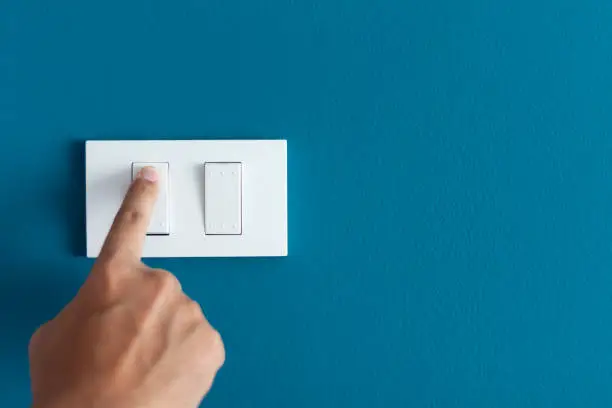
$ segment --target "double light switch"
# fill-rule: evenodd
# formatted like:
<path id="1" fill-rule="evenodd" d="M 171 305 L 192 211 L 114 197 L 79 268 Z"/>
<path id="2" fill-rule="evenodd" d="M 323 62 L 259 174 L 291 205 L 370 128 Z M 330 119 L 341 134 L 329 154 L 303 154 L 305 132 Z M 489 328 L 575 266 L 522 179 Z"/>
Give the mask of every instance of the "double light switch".
<path id="1" fill-rule="evenodd" d="M 132 180 L 144 166 L 153 166 L 158 173 L 159 194 L 143 244 L 142 257 L 147 258 L 287 256 L 288 252 L 287 183 L 287 142 L 283 140 L 125 140 L 121 141 L 88 141 L 85 145 L 86 171 L 86 245 L 88 257 L 97 257 L 103 247 L 105 240 Z"/>
<path id="2" fill-rule="evenodd" d="M 242 163 L 238 162 L 233 163 L 225 162 L 206 162 L 204 166 L 204 207 L 205 235 L 240 235 L 242 231 Z M 152 214 L 150 223 L 146 235 L 171 235 L 171 203 L 172 199 L 169 172 L 169 162 L 133 162 L 132 167 L 132 180 L 136 178 L 141 169 L 148 166 L 155 168 L 158 175 L 159 192 L 157 201 Z M 180 203 L 176 203 L 177 207 L 180 210 Z"/>

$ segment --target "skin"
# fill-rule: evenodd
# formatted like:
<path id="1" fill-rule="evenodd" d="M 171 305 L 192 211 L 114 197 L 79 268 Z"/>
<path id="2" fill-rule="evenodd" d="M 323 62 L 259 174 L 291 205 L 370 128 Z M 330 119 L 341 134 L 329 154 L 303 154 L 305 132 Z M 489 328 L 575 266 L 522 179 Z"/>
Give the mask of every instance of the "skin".
<path id="1" fill-rule="evenodd" d="M 158 194 L 157 175 L 152 167 L 147 167 L 142 170 L 131 186 L 117 215 L 99 256 L 88 277 L 76 296 L 56 317 L 39 328 L 32 337 L 29 347 L 33 408 L 126 408 L 197 407 L 211 387 L 216 374 L 225 360 L 225 351 L 221 337 L 206 319 L 199 304 L 185 295 L 178 280 L 168 271 L 149 268 L 140 261 L 149 220 Z"/>

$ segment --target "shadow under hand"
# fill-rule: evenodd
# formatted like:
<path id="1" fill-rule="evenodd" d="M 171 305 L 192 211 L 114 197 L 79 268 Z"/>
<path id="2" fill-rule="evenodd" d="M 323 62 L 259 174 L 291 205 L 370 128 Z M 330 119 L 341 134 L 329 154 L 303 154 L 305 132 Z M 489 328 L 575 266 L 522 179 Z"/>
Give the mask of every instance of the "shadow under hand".
<path id="1" fill-rule="evenodd" d="M 5 361 L 17 353 L 27 352 L 27 347 L 30 337 L 38 327 L 55 316 L 76 294 L 82 282 L 74 276 L 70 277 L 56 271 L 50 271 L 48 265 L 34 266 L 8 266 L 4 265 L 2 269 L 7 271 L 10 267 L 10 272 L 0 277 L 0 326 L 2 335 L 0 351 L 0 360 Z"/>
<path id="2" fill-rule="evenodd" d="M 67 222 L 70 232 L 70 247 L 74 256 L 86 256 L 86 247 L 85 226 L 86 222 L 85 207 L 85 143 L 81 141 L 71 142 L 69 154 L 69 171 L 68 188 L 64 197 L 64 201 L 65 206 L 64 210 L 67 217 Z"/>

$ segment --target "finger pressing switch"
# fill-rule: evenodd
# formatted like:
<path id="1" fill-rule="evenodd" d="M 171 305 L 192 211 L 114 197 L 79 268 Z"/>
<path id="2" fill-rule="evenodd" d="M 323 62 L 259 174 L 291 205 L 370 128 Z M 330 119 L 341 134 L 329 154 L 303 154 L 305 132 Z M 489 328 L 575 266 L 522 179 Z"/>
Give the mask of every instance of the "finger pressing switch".
<path id="1" fill-rule="evenodd" d="M 147 232 L 147 235 L 170 235 L 169 208 L 169 164 L 166 162 L 134 162 L 132 165 L 132 180 L 134 180 L 141 169 L 148 166 L 154 167 L 158 175 L 159 194 L 152 214 Z"/>
<path id="2" fill-rule="evenodd" d="M 242 235 L 242 163 L 218 162 L 206 162 L 205 167 L 205 233 L 208 235 Z"/>

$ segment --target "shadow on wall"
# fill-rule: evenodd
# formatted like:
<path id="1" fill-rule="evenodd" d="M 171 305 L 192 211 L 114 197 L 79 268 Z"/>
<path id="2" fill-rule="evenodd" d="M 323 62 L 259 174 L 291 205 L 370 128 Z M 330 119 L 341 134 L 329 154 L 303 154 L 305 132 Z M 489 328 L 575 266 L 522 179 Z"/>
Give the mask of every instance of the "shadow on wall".
<path id="1" fill-rule="evenodd" d="M 87 271 L 71 270 L 83 263 L 73 257 L 85 257 L 85 142 L 71 142 L 62 146 L 60 151 L 50 153 L 56 166 L 45 183 L 32 183 L 33 173 L 24 175 L 23 188 L 0 202 L 0 208 L 3 214 L 28 214 L 28 222 L 24 224 L 18 216 L 3 217 L 1 221 L 3 229 L 19 231 L 12 236 L 6 237 L 1 241 L 2 251 L 0 258 L 0 363 L 0 391 L 5 398 L 16 398 L 22 407 L 28 405 L 28 346 L 30 337 L 38 327 L 55 316 L 76 294 Z M 30 253 L 35 245 L 39 252 Z"/>
<path id="2" fill-rule="evenodd" d="M 3 347 L 0 348 L 0 360 L 2 354 L 7 353 L 13 355 L 17 352 L 27 351 L 27 344 L 31 335 L 40 325 L 54 317 L 76 294 L 81 284 L 79 277 L 73 275 L 70 281 L 65 273 L 49 270 L 49 265 L 0 265 L 1 270 L 10 270 L 10 274 L 4 274 L 0 280 L 0 326 L 2 330 L 2 341 Z"/>
<path id="3" fill-rule="evenodd" d="M 86 256 L 86 223 L 85 200 L 86 189 L 85 184 L 85 142 L 81 141 L 71 142 L 69 154 L 69 161 L 68 194 L 66 194 L 65 210 L 66 222 L 70 231 L 69 244 L 70 249 L 73 256 Z"/>
<path id="4" fill-rule="evenodd" d="M 35 230 L 30 225 L 26 225 L 20 239 L 6 242 L 4 256 L 0 258 L 0 328 L 1 336 L 0 359 L 3 353 L 12 353 L 22 350 L 30 336 L 39 325 L 54 317 L 61 309 L 76 293 L 82 281 L 82 274 L 67 273 L 63 270 L 53 270 L 53 265 L 33 263 L 23 256 L 25 248 L 40 237 L 34 234 Z M 67 146 L 62 154 L 67 163 L 63 163 L 64 176 L 60 186 L 53 183 L 48 184 L 49 190 L 42 189 L 33 191 L 34 199 L 3 204 L 14 206 L 31 203 L 29 207 L 21 210 L 42 215 L 42 223 L 61 223 L 55 232 L 62 232 L 67 241 L 61 246 L 73 256 L 81 257 L 86 255 L 85 238 L 85 143 L 81 141 L 73 141 Z M 17 349 L 6 345 L 17 346 Z"/>

